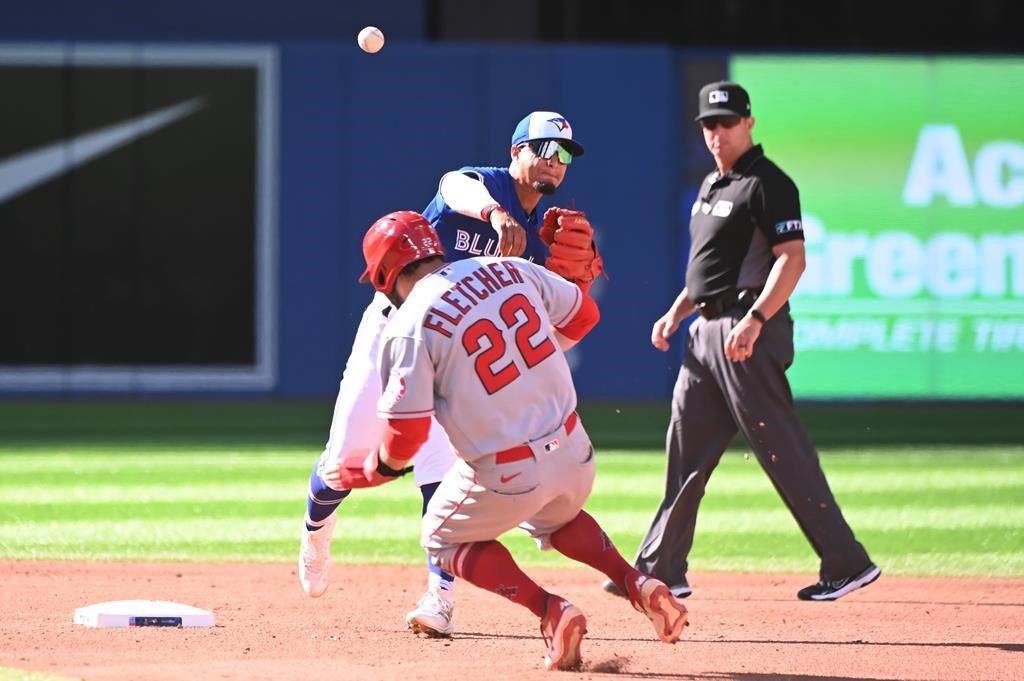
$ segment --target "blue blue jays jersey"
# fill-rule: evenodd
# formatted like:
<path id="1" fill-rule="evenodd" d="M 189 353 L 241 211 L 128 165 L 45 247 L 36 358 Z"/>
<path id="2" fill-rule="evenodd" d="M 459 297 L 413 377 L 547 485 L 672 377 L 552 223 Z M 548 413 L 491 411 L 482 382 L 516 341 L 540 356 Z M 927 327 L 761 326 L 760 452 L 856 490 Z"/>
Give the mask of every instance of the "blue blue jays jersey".
<path id="1" fill-rule="evenodd" d="M 446 204 L 439 191 L 423 212 L 424 217 L 434 226 L 440 238 L 448 261 L 454 261 L 476 256 L 498 256 L 498 235 L 488 223 L 476 218 L 465 216 L 454 211 Z M 515 190 L 515 182 L 507 168 L 485 167 L 463 167 L 458 171 L 484 183 L 491 196 L 526 230 L 527 238 L 526 250 L 520 257 L 543 264 L 550 252 L 539 236 L 539 217 L 544 214 L 540 204 L 529 216 L 524 211 Z"/>

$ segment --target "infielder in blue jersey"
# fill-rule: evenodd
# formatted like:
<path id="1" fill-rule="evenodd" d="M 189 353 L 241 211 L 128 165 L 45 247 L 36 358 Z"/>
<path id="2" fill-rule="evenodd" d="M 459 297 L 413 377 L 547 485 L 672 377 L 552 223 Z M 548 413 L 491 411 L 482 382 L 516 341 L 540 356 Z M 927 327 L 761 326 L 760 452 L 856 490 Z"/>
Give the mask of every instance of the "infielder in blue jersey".
<path id="1" fill-rule="evenodd" d="M 466 167 L 443 175 L 438 193 L 423 212 L 439 234 L 449 262 L 480 255 L 518 256 L 544 264 L 551 270 L 586 289 L 603 267 L 593 242 L 593 231 L 583 213 L 556 208 L 540 213 L 541 198 L 558 190 L 572 161 L 584 153 L 567 120 L 556 112 L 534 112 L 522 119 L 512 136 L 509 167 Z M 386 296 L 378 293 L 364 312 L 341 382 L 327 444 L 312 471 L 297 569 L 303 590 L 311 597 L 320 597 L 327 588 L 332 534 L 337 520 L 336 508 L 349 493 L 339 477 L 339 463 L 357 453 L 370 451 L 380 440 L 386 424 L 375 412 L 384 382 L 378 371 L 380 334 L 392 311 Z M 430 565 L 427 591 L 406 618 L 410 630 L 429 636 L 450 636 L 453 632 L 453 577 Z M 427 441 L 417 453 L 414 475 L 426 505 L 455 458 L 445 431 L 434 421 Z"/>
<path id="2" fill-rule="evenodd" d="M 447 174 L 442 178 L 438 193 L 422 213 L 438 231 L 449 260 L 478 256 L 513 255 L 543 263 L 549 254 L 549 248 L 541 239 L 539 230 L 542 212 L 538 209 L 543 196 L 553 194 L 562 182 L 573 159 L 583 154 L 583 147 L 572 139 L 572 128 L 565 118 L 555 112 L 536 112 L 523 119 L 517 127 L 511 141 L 511 163 L 509 167 L 465 167 Z"/>

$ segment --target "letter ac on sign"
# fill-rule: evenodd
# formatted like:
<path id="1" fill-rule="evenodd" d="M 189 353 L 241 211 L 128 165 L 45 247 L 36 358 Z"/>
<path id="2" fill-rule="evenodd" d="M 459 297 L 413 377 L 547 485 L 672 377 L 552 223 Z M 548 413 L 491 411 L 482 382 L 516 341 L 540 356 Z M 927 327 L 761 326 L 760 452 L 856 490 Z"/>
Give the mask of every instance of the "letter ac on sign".
<path id="1" fill-rule="evenodd" d="M 716 90 L 709 93 L 709 103 L 715 104 L 713 103 L 727 102 L 729 99 L 729 95 L 728 91 L 722 90 Z"/>

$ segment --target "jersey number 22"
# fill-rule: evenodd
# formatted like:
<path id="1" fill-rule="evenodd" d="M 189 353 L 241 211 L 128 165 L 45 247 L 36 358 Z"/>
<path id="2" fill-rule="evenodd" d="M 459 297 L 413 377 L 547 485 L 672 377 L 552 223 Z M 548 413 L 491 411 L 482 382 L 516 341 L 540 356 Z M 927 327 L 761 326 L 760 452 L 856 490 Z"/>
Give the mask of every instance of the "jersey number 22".
<path id="1" fill-rule="evenodd" d="M 486 338 L 490 346 L 477 356 L 475 362 L 475 371 L 488 394 L 493 394 L 508 385 L 522 374 L 511 357 L 505 357 L 508 347 L 501 329 L 490 318 L 477 321 L 467 328 L 462 338 L 463 347 L 470 356 L 482 350 L 481 339 Z M 541 320 L 536 310 L 524 294 L 518 293 L 506 300 L 500 307 L 500 318 L 508 330 L 515 328 L 515 345 L 528 368 L 532 368 L 554 353 L 555 348 L 549 336 L 534 346 L 529 339 L 541 329 Z M 516 328 L 520 311 L 525 317 L 525 321 Z"/>

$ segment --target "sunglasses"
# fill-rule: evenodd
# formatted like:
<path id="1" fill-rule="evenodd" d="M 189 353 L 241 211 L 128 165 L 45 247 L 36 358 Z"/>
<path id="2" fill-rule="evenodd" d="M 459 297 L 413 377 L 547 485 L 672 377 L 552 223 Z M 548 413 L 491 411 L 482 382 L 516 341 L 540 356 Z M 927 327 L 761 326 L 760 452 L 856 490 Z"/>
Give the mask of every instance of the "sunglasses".
<path id="1" fill-rule="evenodd" d="M 723 127 L 725 129 L 731 129 L 737 126 L 742 120 L 740 116 L 713 116 L 701 120 L 700 123 L 703 128 L 710 131 L 719 126 Z"/>
<path id="2" fill-rule="evenodd" d="M 554 140 L 542 140 L 538 141 L 527 142 L 526 145 L 529 146 L 535 155 L 543 159 L 549 159 L 557 155 L 562 164 L 567 165 L 571 164 L 573 159 L 573 153 Z"/>

